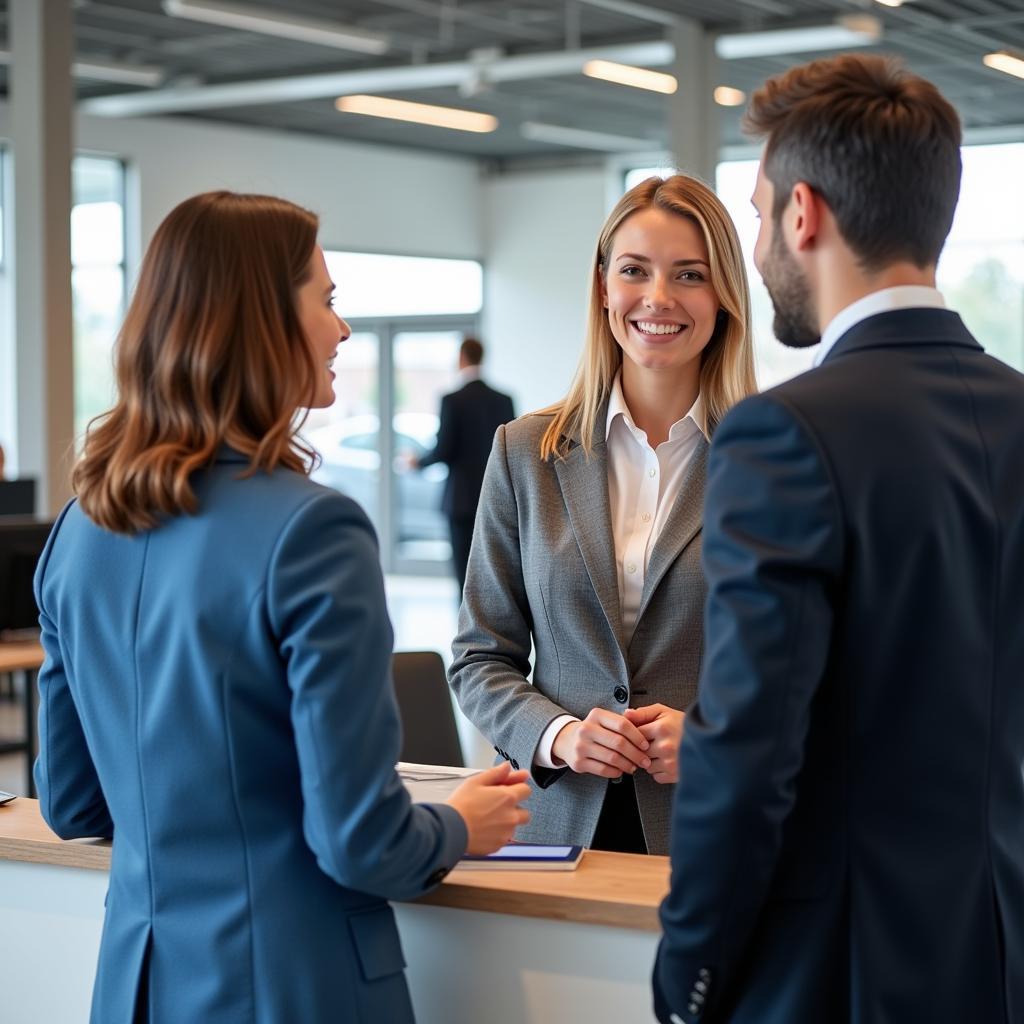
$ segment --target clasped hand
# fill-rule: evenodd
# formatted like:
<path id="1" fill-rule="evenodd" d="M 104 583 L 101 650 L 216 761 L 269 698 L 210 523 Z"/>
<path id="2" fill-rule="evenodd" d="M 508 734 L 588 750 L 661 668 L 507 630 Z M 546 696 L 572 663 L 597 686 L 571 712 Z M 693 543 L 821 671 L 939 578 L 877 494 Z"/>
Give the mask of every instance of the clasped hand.
<path id="1" fill-rule="evenodd" d="M 678 779 L 677 754 L 683 730 L 684 712 L 659 704 L 653 704 L 642 708 L 627 709 L 623 715 L 601 708 L 593 708 L 582 721 L 569 723 L 558 733 L 552 746 L 552 754 L 575 772 L 593 774 L 608 778 L 618 778 L 625 774 L 633 774 L 639 769 L 646 770 L 658 783 L 674 783 Z"/>

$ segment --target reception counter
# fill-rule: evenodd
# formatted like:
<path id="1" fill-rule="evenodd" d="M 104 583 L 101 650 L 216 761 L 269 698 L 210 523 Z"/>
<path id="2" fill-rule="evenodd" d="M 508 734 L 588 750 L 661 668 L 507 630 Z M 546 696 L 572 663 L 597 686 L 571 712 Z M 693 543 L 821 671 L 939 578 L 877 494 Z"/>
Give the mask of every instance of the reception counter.
<path id="1" fill-rule="evenodd" d="M 666 858 L 587 852 L 576 872 L 453 871 L 438 889 L 413 903 L 395 904 L 418 1024 L 551 1024 L 653 1022 L 649 978 L 658 937 L 657 906 L 667 889 L 669 868 Z M 41 820 L 36 800 L 20 799 L 0 808 L 0 961 L 3 971 L 3 1024 L 75 1024 L 86 1021 L 100 936 L 111 844 L 98 840 L 61 841 Z"/>

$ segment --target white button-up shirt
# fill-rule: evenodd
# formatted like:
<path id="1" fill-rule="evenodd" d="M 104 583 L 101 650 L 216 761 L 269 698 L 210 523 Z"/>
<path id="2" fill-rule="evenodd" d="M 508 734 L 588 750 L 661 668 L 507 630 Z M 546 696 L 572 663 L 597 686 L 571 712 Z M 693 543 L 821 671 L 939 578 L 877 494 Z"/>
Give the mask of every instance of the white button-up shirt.
<path id="1" fill-rule="evenodd" d="M 694 454 L 707 429 L 702 400 L 699 396 L 687 414 L 671 426 L 668 438 L 654 449 L 650 446 L 646 433 L 636 425 L 626 405 L 619 374 L 614 382 L 609 401 L 606 426 L 607 458 L 610 510 L 616 560 L 621 619 L 627 635 L 632 632 L 639 609 L 650 558 L 655 544 L 673 507 Z"/>
<path id="2" fill-rule="evenodd" d="M 686 415 L 671 426 L 667 440 L 652 449 L 645 432 L 636 425 L 623 396 L 620 372 L 614 380 L 609 400 L 606 423 L 607 463 L 611 523 L 616 560 L 620 613 L 627 636 L 635 626 L 651 555 L 681 489 L 683 480 L 701 440 L 707 437 L 706 413 L 700 394 Z M 559 731 L 569 722 L 578 721 L 573 715 L 563 715 L 552 721 L 543 734 L 535 756 L 535 764 L 553 769 L 552 745 Z"/>
<path id="3" fill-rule="evenodd" d="M 905 285 L 883 289 L 869 294 L 854 302 L 839 312 L 825 328 L 813 360 L 813 366 L 819 366 L 839 339 L 856 324 L 867 318 L 882 313 L 907 308 L 945 308 L 944 298 L 938 290 L 927 286 Z"/>

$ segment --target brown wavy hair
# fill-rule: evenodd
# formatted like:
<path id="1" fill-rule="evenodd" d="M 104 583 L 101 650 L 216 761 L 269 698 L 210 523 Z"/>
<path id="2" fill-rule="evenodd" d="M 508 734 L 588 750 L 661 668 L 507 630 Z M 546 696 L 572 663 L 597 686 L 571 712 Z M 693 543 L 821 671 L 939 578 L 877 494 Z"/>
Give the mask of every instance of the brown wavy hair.
<path id="1" fill-rule="evenodd" d="M 296 410 L 309 405 L 315 392 L 316 364 L 296 309 L 296 289 L 308 279 L 319 226 L 317 216 L 281 198 L 217 191 L 197 195 L 179 204 L 158 227 L 143 260 L 139 278 L 116 344 L 117 401 L 113 408 L 91 422 L 71 481 L 84 511 L 94 522 L 114 532 L 129 534 L 152 528 L 164 518 L 197 511 L 197 500 L 190 481 L 195 471 L 211 463 L 224 444 L 250 457 L 249 473 L 281 466 L 307 473 L 316 455 L 295 437 L 301 423 Z"/>

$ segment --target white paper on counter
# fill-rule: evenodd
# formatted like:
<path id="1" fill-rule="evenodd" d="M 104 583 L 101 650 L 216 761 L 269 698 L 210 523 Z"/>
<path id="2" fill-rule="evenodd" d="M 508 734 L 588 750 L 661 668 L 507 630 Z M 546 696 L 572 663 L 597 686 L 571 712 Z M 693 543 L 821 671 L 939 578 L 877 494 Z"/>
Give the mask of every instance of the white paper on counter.
<path id="1" fill-rule="evenodd" d="M 467 778 L 479 773 L 479 769 L 448 766 L 425 765 L 403 762 L 399 762 L 396 768 L 413 802 L 439 803 L 446 801 L 453 791 Z"/>

